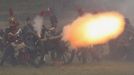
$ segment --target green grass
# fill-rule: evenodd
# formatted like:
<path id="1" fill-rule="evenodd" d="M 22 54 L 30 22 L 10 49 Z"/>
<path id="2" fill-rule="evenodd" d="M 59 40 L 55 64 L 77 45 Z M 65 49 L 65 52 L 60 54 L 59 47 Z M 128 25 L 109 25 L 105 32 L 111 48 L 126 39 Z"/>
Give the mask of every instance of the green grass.
<path id="1" fill-rule="evenodd" d="M 22 66 L 10 67 L 12 66 L 8 67 L 0 67 L 0 75 L 134 75 L 134 63 L 126 62 L 101 62 L 103 63 L 98 63 L 94 64 L 96 63 L 87 64 L 81 65 L 83 64 L 72 64 L 64 66 L 45 66 L 38 68 L 34 68 L 30 66 Z"/>

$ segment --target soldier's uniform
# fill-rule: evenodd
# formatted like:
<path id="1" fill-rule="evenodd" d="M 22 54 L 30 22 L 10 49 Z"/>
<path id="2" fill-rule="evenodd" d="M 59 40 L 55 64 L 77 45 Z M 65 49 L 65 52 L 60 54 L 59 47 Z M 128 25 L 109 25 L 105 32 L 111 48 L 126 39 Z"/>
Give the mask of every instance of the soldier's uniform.
<path id="1" fill-rule="evenodd" d="M 28 47 L 32 49 L 33 48 L 34 48 L 36 40 L 37 40 L 37 36 L 35 30 L 33 29 L 32 22 L 28 22 L 31 20 L 29 19 L 27 19 L 27 23 L 25 27 L 24 25 L 24 28 L 22 30 L 22 36 L 24 41 L 27 46 L 30 46 Z"/>
<path id="2" fill-rule="evenodd" d="M 5 46 L 4 53 L 0 64 L 3 65 L 4 61 L 9 57 L 10 57 L 11 61 L 12 64 L 16 64 L 15 53 L 15 49 L 14 48 L 18 42 L 20 42 L 21 39 L 20 39 L 19 35 L 21 31 L 22 30 L 18 28 L 18 24 L 16 20 L 15 21 L 14 17 L 11 17 L 9 20 L 10 25 L 9 28 L 7 28 L 6 27 L 4 36 Z"/>
<path id="3" fill-rule="evenodd" d="M 26 25 L 23 27 L 22 32 L 22 36 L 23 40 L 26 45 L 26 50 L 30 55 L 30 60 L 33 65 L 34 58 L 36 57 L 37 51 L 37 45 L 38 37 L 35 30 L 34 29 L 32 25 L 32 22 L 30 18 L 28 20 L 27 18 Z"/>

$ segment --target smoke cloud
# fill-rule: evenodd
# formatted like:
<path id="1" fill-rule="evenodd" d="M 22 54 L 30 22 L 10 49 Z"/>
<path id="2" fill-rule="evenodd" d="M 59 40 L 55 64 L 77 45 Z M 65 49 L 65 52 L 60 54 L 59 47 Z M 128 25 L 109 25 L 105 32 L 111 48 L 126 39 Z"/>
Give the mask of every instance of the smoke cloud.
<path id="1" fill-rule="evenodd" d="M 36 16 L 33 21 L 34 22 L 33 27 L 39 37 L 40 37 L 41 32 L 43 25 L 43 17 L 39 16 Z"/>

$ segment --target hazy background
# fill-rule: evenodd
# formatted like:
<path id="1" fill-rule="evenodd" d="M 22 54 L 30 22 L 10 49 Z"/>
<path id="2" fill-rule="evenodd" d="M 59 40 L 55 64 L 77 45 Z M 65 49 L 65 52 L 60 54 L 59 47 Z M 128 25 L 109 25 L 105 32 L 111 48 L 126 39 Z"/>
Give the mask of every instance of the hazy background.
<path id="1" fill-rule="evenodd" d="M 134 13 L 133 6 L 134 0 L 0 0 L 0 26 L 3 27 L 7 26 L 8 16 L 9 18 L 8 10 L 10 7 L 13 8 L 15 14 L 17 18 L 21 23 L 23 25 L 26 18 L 26 17 L 31 16 L 33 17 L 34 16 L 40 12 L 41 10 L 45 10 L 49 7 L 52 7 L 54 9 L 57 16 L 59 20 L 59 27 L 61 27 L 66 24 L 69 23 L 75 19 L 77 15 L 77 10 L 76 12 L 77 7 L 81 7 L 85 10 L 87 11 L 102 10 L 111 11 L 113 10 L 118 11 L 122 13 L 127 17 L 130 18 L 131 23 L 132 21 L 132 25 L 134 24 L 134 20 L 133 13 Z M 46 19 L 46 23 L 47 21 L 49 19 Z"/>

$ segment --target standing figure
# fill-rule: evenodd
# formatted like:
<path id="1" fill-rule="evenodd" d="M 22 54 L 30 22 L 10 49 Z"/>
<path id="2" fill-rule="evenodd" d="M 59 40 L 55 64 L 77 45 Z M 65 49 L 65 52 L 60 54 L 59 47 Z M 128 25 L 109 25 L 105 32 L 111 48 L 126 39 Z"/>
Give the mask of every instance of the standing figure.
<path id="1" fill-rule="evenodd" d="M 32 21 L 30 17 L 28 17 L 26 21 L 26 25 L 23 27 L 22 32 L 22 38 L 24 42 L 26 45 L 26 50 L 29 54 L 31 56 L 27 56 L 29 57 L 30 64 L 34 65 L 34 61 L 36 57 L 37 53 L 37 47 L 38 37 L 35 30 L 34 29 L 32 25 Z"/>
<path id="2" fill-rule="evenodd" d="M 58 23 L 58 20 L 54 12 L 51 8 L 48 8 L 47 12 L 51 23 L 51 27 L 52 27 L 56 28 Z"/>
<path id="3" fill-rule="evenodd" d="M 10 26 L 9 27 L 5 29 L 4 39 L 5 45 L 4 53 L 2 59 L 0 63 L 0 65 L 3 65 L 6 59 L 7 61 L 7 58 L 10 58 L 11 62 L 11 64 L 15 65 L 17 62 L 16 61 L 15 54 L 15 50 L 16 44 L 20 42 L 21 38 L 20 37 L 21 29 L 19 28 L 19 24 L 15 18 L 16 17 L 12 16 L 9 18 L 9 22 Z"/>

